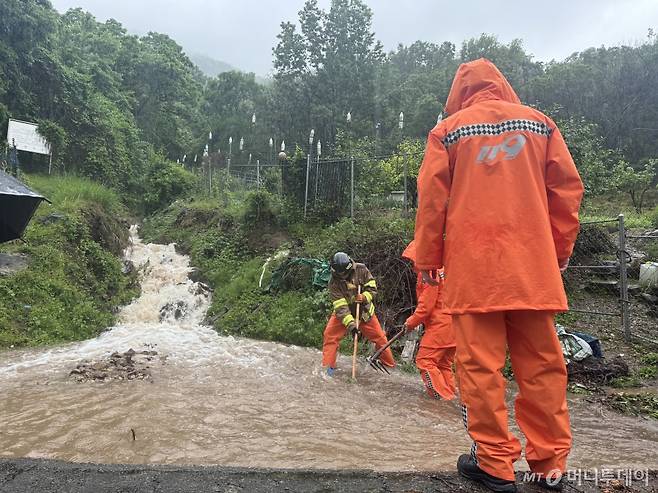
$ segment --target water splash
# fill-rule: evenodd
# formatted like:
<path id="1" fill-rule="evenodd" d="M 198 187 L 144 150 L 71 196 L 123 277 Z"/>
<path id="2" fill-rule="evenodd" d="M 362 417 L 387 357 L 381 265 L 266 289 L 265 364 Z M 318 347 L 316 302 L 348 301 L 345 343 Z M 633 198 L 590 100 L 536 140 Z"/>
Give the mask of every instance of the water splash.
<path id="1" fill-rule="evenodd" d="M 27 372 L 67 372 L 71 366 L 82 360 L 96 360 L 117 351 L 121 352 L 129 349 L 154 348 L 174 363 L 196 366 L 209 364 L 215 361 L 243 367 L 263 367 L 269 356 L 275 353 L 274 348 L 264 349 L 262 343 L 219 336 L 215 330 L 202 324 L 203 319 L 211 301 L 211 293 L 207 286 L 189 279 L 190 267 L 189 258 L 176 252 L 175 245 L 144 244 L 139 237 L 137 226 L 130 228 L 130 244 L 125 253 L 125 258 L 139 270 L 141 293 L 133 302 L 122 308 L 118 316 L 118 324 L 91 340 L 38 351 L 21 351 L 0 355 L 0 375 Z"/>

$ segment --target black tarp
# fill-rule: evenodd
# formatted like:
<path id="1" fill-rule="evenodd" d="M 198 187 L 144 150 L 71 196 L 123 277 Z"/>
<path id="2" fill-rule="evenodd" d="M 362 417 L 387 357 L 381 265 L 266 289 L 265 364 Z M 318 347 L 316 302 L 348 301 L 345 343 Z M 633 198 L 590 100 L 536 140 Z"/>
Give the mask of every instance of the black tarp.
<path id="1" fill-rule="evenodd" d="M 16 178 L 0 170 L 0 243 L 20 238 L 36 210 L 42 200 L 47 200 L 42 196 L 34 192 Z"/>

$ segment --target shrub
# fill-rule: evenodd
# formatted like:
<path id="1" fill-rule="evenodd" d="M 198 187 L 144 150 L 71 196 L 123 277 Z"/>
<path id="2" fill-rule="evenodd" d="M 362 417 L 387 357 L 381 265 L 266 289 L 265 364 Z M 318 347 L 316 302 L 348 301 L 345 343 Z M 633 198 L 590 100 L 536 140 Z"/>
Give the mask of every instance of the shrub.
<path id="1" fill-rule="evenodd" d="M 274 208 L 275 199 L 271 194 L 266 191 L 255 191 L 249 192 L 245 198 L 245 203 L 242 217 L 244 224 L 250 228 L 273 225 L 275 223 L 276 215 Z"/>
<path id="2" fill-rule="evenodd" d="M 144 189 L 143 196 L 143 207 L 146 213 L 150 213 L 169 204 L 171 202 L 191 191 L 196 182 L 196 177 L 185 169 L 175 163 L 163 160 L 159 160 L 149 168 L 146 178 L 143 185 Z"/>
<path id="3" fill-rule="evenodd" d="M 652 227 L 657 228 L 658 228 L 658 205 L 651 211 L 650 215 L 650 219 Z"/>

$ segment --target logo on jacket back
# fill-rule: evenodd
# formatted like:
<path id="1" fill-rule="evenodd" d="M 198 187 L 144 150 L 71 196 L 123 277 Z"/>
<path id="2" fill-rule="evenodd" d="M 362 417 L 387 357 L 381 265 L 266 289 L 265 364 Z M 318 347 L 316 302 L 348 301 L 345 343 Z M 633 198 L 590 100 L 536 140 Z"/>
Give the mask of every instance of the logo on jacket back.
<path id="1" fill-rule="evenodd" d="M 486 145 L 481 147 L 480 151 L 476 160 L 477 163 L 489 162 L 495 160 L 502 153 L 502 160 L 511 160 L 517 157 L 525 145 L 527 141 L 526 137 L 520 133 L 509 137 L 502 143 L 497 145 L 491 146 Z"/>

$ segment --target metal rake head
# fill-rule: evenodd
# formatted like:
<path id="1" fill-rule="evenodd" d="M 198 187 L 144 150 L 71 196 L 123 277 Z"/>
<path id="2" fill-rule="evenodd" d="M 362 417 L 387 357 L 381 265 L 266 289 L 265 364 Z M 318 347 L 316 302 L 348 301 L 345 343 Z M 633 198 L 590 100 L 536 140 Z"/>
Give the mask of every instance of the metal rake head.
<path id="1" fill-rule="evenodd" d="M 376 370 L 390 375 L 390 373 L 386 366 L 378 359 L 374 359 L 368 358 L 367 360 L 370 366 Z"/>

